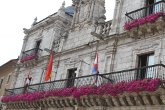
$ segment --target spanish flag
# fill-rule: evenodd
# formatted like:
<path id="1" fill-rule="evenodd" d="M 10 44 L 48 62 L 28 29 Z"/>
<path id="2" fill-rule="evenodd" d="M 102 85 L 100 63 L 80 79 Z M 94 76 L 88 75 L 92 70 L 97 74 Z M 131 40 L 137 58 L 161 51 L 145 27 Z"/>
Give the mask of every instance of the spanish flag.
<path id="1" fill-rule="evenodd" d="M 47 81 L 51 78 L 52 74 L 52 70 L 53 62 L 54 52 L 52 50 L 50 57 L 49 64 L 48 64 L 45 78 L 45 81 Z"/>

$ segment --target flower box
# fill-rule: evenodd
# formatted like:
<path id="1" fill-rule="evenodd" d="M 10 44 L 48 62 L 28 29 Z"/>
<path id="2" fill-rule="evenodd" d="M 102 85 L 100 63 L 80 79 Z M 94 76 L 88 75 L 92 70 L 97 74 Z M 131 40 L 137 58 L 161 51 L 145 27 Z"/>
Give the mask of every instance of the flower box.
<path id="1" fill-rule="evenodd" d="M 152 14 L 145 17 L 144 18 L 136 19 L 128 23 L 125 23 L 124 28 L 126 30 L 131 30 L 132 28 L 139 27 L 137 26 L 143 25 L 147 23 L 155 23 L 156 20 L 161 17 L 164 17 L 165 14 L 161 12 L 157 12 L 159 13 Z"/>
<path id="2" fill-rule="evenodd" d="M 160 89 L 158 89 L 161 85 L 161 80 L 159 79 L 145 79 L 143 80 L 138 80 L 134 81 L 126 82 L 123 81 L 116 84 L 108 83 L 103 84 L 99 86 L 84 86 L 77 88 L 74 87 L 70 88 L 58 89 L 49 91 L 35 92 L 27 94 L 23 94 L 12 96 L 5 96 L 2 98 L 2 102 L 7 103 L 12 103 L 14 104 L 14 108 L 18 109 L 19 108 L 25 108 L 27 107 L 34 108 L 42 106 L 47 108 L 50 107 L 62 108 L 63 107 L 73 107 L 76 105 L 88 107 L 95 106 L 125 106 L 146 105 L 152 104 L 150 100 L 150 103 L 148 97 L 153 100 L 153 104 L 158 104 L 159 102 L 157 96 L 154 95 L 157 94 L 164 94 L 165 92 L 165 91 L 161 90 L 164 92 L 157 91 Z M 159 96 L 161 99 L 163 103 L 165 103 L 164 98 L 164 96 Z"/>

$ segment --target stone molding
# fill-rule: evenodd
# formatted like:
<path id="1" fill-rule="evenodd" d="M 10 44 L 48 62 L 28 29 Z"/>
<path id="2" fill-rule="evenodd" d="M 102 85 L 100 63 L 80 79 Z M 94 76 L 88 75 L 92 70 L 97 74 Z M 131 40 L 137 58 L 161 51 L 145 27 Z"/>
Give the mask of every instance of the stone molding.
<path id="1" fill-rule="evenodd" d="M 45 27 L 52 24 L 52 23 L 56 23 L 56 21 L 60 21 L 65 24 L 64 26 L 68 25 L 66 26 L 69 26 L 71 23 L 72 22 L 58 15 L 54 15 L 54 18 L 53 16 L 49 16 L 46 18 L 44 19 L 46 20 L 41 21 L 29 29 L 23 28 L 25 29 L 23 29 L 25 34 L 29 34 L 41 28 L 41 27 Z"/>

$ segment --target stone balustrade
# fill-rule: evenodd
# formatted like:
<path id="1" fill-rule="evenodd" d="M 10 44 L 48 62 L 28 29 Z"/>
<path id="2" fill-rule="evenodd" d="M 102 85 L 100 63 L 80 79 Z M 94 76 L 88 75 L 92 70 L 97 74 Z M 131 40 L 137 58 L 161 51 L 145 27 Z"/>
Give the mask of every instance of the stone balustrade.
<path id="1" fill-rule="evenodd" d="M 95 36 L 99 36 L 103 37 L 104 35 L 104 37 L 109 35 L 110 33 L 112 21 L 111 20 L 104 23 L 98 23 L 96 27 L 95 25 L 95 29 L 91 34 Z"/>
<path id="2" fill-rule="evenodd" d="M 111 110 L 115 108 L 128 107 L 135 107 L 152 106 L 150 107 L 158 106 L 160 107 L 165 105 L 165 89 L 160 87 L 159 89 L 154 92 L 148 92 L 130 93 L 125 93 L 115 96 L 106 95 L 100 96 L 97 95 L 83 96 L 78 99 L 71 97 L 50 97 L 40 100 L 29 102 L 21 102 L 7 103 L 7 109 L 10 110 L 16 110 L 20 109 L 21 110 L 28 109 L 32 108 L 30 109 L 36 108 L 35 110 L 39 110 L 37 108 L 38 108 L 42 107 L 44 110 L 48 108 L 53 108 L 53 110 L 65 110 L 63 109 L 70 110 L 75 110 L 76 107 L 76 110 L 95 110 L 94 107 L 100 107 L 102 108 L 96 110 Z M 116 109 L 119 110 L 121 109 Z M 137 109 L 132 109 L 135 110 Z M 67 109 L 68 108 L 70 109 Z M 90 109 L 91 108 L 93 109 Z"/>

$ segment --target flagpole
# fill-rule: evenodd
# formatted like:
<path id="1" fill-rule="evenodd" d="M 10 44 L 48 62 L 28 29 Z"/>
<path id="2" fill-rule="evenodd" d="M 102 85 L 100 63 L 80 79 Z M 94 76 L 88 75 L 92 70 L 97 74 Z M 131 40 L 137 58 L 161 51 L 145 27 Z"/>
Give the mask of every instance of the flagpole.
<path id="1" fill-rule="evenodd" d="M 57 64 L 55 73 L 54 80 L 55 80 L 57 73 L 59 64 L 59 60 L 58 59 Z M 56 48 L 55 52 L 58 53 L 59 48 Z M 59 58 L 60 60 L 60 55 Z M 56 64 L 56 59 L 55 62 Z"/>
<path id="2" fill-rule="evenodd" d="M 96 47 L 96 51 L 97 63 L 97 67 L 96 80 L 96 85 L 97 87 L 98 79 L 98 73 L 99 75 L 98 66 L 98 49 L 99 41 L 97 41 Z"/>
<path id="3" fill-rule="evenodd" d="M 61 53 L 63 51 L 64 43 L 64 38 L 62 38 L 61 43 L 62 41 L 61 48 L 59 54 L 59 58 L 57 62 L 56 70 L 54 79 L 54 81 L 56 77 L 58 72 L 59 64 L 60 66 Z M 58 53 L 60 46 L 59 44 L 59 47 L 57 49 L 57 53 Z"/>
<path id="4" fill-rule="evenodd" d="M 49 62 L 47 68 L 45 79 L 45 81 L 46 81 L 50 80 L 51 82 L 51 77 L 53 64 L 54 53 L 55 52 L 51 51 Z"/>
<path id="5" fill-rule="evenodd" d="M 42 72 L 40 80 L 40 84 L 42 81 L 44 72 L 44 68 L 43 67 Z"/>

